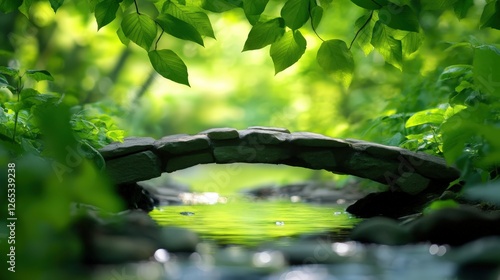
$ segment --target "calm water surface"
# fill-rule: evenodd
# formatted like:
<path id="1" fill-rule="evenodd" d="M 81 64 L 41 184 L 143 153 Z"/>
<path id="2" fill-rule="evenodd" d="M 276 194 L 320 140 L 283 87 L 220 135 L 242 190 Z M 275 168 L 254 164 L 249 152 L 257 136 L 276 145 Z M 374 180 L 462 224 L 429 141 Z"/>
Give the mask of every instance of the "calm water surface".
<path id="1" fill-rule="evenodd" d="M 359 221 L 343 211 L 346 207 L 335 205 L 317 205 L 287 201 L 250 201 L 243 198 L 235 198 L 226 203 L 219 203 L 211 205 L 187 205 L 167 206 L 154 210 L 150 215 L 160 224 L 166 226 L 177 226 L 191 229 L 198 233 L 204 238 L 212 240 L 220 244 L 230 244 L 253 245 L 286 237 L 294 237 L 306 234 L 328 232 L 334 234 L 341 234 L 355 225 Z"/>

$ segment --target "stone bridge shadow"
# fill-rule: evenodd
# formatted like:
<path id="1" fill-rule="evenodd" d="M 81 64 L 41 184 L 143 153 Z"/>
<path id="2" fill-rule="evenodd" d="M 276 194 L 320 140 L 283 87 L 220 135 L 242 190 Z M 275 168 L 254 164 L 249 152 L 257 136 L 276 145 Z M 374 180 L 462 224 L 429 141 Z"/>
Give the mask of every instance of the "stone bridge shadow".
<path id="1" fill-rule="evenodd" d="M 417 194 L 432 185 L 446 186 L 460 175 L 458 170 L 447 165 L 444 159 L 419 152 L 414 152 L 401 148 L 352 139 L 337 139 L 310 132 L 296 132 L 290 133 L 287 129 L 267 127 L 250 127 L 244 130 L 238 130 L 231 128 L 217 128 L 204 131 L 194 135 L 183 134 L 167 136 L 157 140 L 147 137 L 129 137 L 122 143 L 113 143 L 99 150 L 106 162 L 106 171 L 115 184 L 127 184 L 159 177 L 164 172 L 168 173 L 201 164 L 214 163 L 220 164 L 237 163 L 254 163 L 281 164 L 319 170 L 323 169 L 338 174 L 348 174 L 372 180 L 390 186 L 392 191 L 402 191 L 409 194 Z"/>

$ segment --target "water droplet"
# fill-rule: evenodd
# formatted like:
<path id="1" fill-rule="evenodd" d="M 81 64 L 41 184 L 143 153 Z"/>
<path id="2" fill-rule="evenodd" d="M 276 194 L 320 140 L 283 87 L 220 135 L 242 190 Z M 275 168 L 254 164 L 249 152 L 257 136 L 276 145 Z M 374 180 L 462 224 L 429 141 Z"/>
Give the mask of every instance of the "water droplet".
<path id="1" fill-rule="evenodd" d="M 196 214 L 194 212 L 184 211 L 185 212 L 180 212 L 181 215 L 188 216 L 192 216 Z"/>
<path id="2" fill-rule="evenodd" d="M 283 226 L 286 224 L 282 221 L 277 221 L 274 223 L 278 226 Z"/>

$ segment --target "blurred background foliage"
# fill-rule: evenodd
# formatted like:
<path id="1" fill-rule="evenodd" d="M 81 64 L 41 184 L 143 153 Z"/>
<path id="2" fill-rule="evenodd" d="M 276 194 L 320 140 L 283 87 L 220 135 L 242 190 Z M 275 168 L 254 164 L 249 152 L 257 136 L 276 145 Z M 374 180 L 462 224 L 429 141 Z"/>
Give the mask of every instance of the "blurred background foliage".
<path id="1" fill-rule="evenodd" d="M 30 114 L 22 115 L 17 144 L 21 145 L 24 138 L 38 141 L 45 131 L 53 146 L 43 153 L 67 164 L 69 151 L 57 151 L 63 147 L 77 147 L 82 141 L 96 148 L 125 136 L 149 136 L 157 138 L 178 133 L 195 133 L 212 127 L 233 127 L 241 129 L 254 125 L 284 127 L 292 131 L 310 131 L 341 138 L 357 138 L 442 155 L 446 156 L 463 171 L 463 177 L 473 185 L 495 178 L 500 159 L 499 134 L 499 95 L 484 95 L 473 81 L 468 85 L 461 82 L 468 79 L 466 71 L 450 77 L 450 65 L 474 65 L 475 48 L 484 44 L 499 47 L 500 31 L 489 28 L 479 29 L 481 14 L 486 1 L 477 0 L 463 19 L 459 20 L 451 9 L 424 11 L 420 14 L 421 34 L 424 39 L 418 51 L 404 58 L 403 72 L 388 64 L 378 52 L 367 54 L 355 43 L 352 49 L 356 66 L 350 89 L 345 89 L 330 75 L 325 73 L 316 62 L 316 52 L 322 42 L 308 25 L 301 29 L 309 47 L 298 63 L 275 76 L 268 46 L 261 50 L 241 52 L 251 26 L 240 8 L 220 14 L 208 13 L 217 39 L 205 38 L 205 47 L 164 34 L 159 44 L 176 52 L 187 63 L 191 88 L 163 79 L 153 70 L 145 52 L 134 44 L 122 45 L 116 33 L 120 24 L 115 21 L 98 31 L 94 17 L 89 11 L 89 1 L 68 1 L 54 13 L 48 1 L 34 1 L 27 17 L 18 11 L 0 15 L 0 65 L 21 69 L 46 69 L 52 74 L 55 82 L 22 80 L 24 88 L 32 88 L 44 93 L 54 93 L 59 97 L 57 101 L 70 111 L 57 116 L 57 110 L 37 117 L 39 122 L 33 123 Z M 70 201 L 83 201 L 118 210 L 119 204 L 109 192 L 111 186 L 97 176 L 98 159 L 93 158 L 94 166 L 89 162 L 72 166 L 62 181 L 46 169 L 53 169 L 52 162 L 39 162 L 30 158 L 32 153 L 39 157 L 44 148 L 33 144 L 33 149 L 23 147 L 22 152 L 12 153 L 16 148 L 3 141 L 0 160 L 3 169 L 13 157 L 25 156 L 18 160 L 18 174 L 24 174 L 19 184 L 31 186 L 35 189 L 19 189 L 18 197 L 29 197 L 17 214 L 27 219 L 19 253 L 39 261 L 46 249 L 35 250 L 42 240 L 52 240 L 71 222 L 63 209 Z M 346 0 L 330 2 L 317 32 L 322 38 L 339 39 L 350 42 L 358 28 L 353 23 L 367 11 Z M 446 153 L 446 143 L 453 143 L 456 138 L 446 138 L 454 130 L 444 124 L 448 118 L 468 108 L 472 110 L 463 118 L 480 117 L 458 132 L 468 131 L 469 138 L 460 140 L 459 149 Z M 12 124 L 13 113 L 4 105 L 17 99 L 8 88 L 1 87 L 0 92 L 3 124 Z M 50 249 L 64 261 L 78 258 L 78 246 L 69 251 L 63 244 L 74 244 L 69 234 L 60 238 L 62 248 Z M 408 124 L 413 114 L 435 108 L 441 116 L 440 122 L 418 121 Z M 296 169 L 276 170 L 270 176 L 296 179 Z M 284 1 L 271 0 L 266 12 L 277 14 Z M 137 1 L 144 12 L 152 11 L 153 1 Z M 455 99 L 458 85 L 468 90 L 465 97 Z M 51 126 L 57 119 L 69 121 L 71 126 Z M 305 179 L 319 173 L 302 170 Z M 178 176 L 191 177 L 193 168 Z M 239 174 L 239 178 L 251 181 L 251 176 Z M 98 198 L 89 194 L 94 191 L 105 195 Z M 47 264 L 40 263 L 39 272 L 47 269 Z M 276 175 L 280 172 L 295 173 L 291 176 Z M 37 278 L 36 269 L 32 274 L 23 276 Z M 36 213 L 40 209 L 47 209 L 48 213 Z M 448 108 L 457 109 L 446 116 Z M 488 160 L 474 160 L 489 155 Z M 194 189 L 203 190 L 202 183 Z M 250 174 L 259 171 L 249 168 Z"/>

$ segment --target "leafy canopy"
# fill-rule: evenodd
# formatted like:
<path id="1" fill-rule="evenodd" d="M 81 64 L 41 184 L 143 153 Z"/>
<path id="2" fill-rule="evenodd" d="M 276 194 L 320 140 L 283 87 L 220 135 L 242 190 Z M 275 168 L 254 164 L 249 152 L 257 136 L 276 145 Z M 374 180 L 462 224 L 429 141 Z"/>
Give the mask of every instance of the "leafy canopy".
<path id="1" fill-rule="evenodd" d="M 165 32 L 179 39 L 191 41 L 203 46 L 205 37 L 216 38 L 207 12 L 221 13 L 236 9 L 242 9 L 248 21 L 252 26 L 242 51 L 256 50 L 271 44 L 270 55 L 274 64 L 276 74 L 295 64 L 306 50 L 307 45 L 300 29 L 308 28 L 307 21 L 315 33 L 320 24 L 325 10 L 329 8 L 330 0 L 284 0 L 278 14 L 267 14 L 266 8 L 270 0 L 204 0 L 200 1 L 170 0 L 154 1 L 153 11 L 143 12 L 140 8 L 140 0 L 100 0 L 90 2 L 90 12 L 94 14 L 99 30 L 115 20 L 121 21 L 121 27 L 116 33 L 124 45 L 133 42 L 148 52 L 152 66 L 162 76 L 178 83 L 189 85 L 188 72 L 184 71 L 185 65 L 181 58 L 170 51 L 158 49 L 158 42 Z M 420 1 L 358 0 L 351 0 L 352 4 L 367 10 L 366 14 L 361 16 L 353 25 L 357 29 L 350 44 L 341 39 L 333 39 L 322 42 L 317 54 L 317 61 L 324 70 L 334 76 L 345 87 L 349 86 L 355 69 L 351 51 L 354 41 L 358 38 L 358 45 L 366 55 L 374 49 L 382 55 L 387 63 L 402 71 L 404 58 L 418 49 L 421 43 L 420 15 L 425 11 L 453 9 L 458 19 L 466 17 L 468 11 L 473 5 L 473 0 L 424 0 Z M 479 23 L 479 27 L 500 29 L 500 0 L 491 0 L 485 5 Z M 21 1 L 0 0 L 0 11 L 6 13 L 19 9 L 25 15 L 34 1 L 29 0 Z M 49 0 L 55 13 L 64 4 L 64 0 Z"/>

